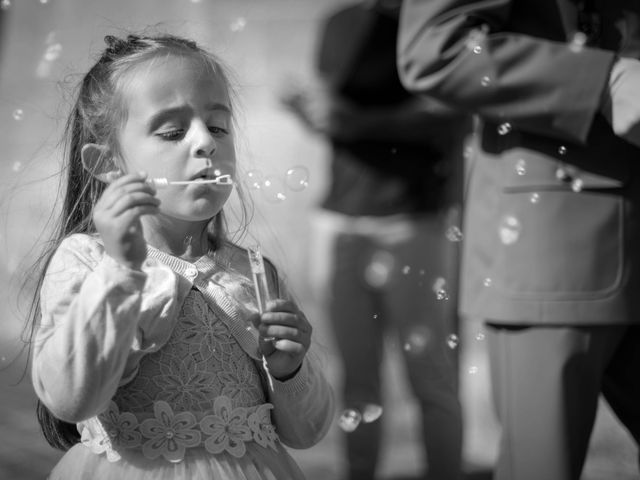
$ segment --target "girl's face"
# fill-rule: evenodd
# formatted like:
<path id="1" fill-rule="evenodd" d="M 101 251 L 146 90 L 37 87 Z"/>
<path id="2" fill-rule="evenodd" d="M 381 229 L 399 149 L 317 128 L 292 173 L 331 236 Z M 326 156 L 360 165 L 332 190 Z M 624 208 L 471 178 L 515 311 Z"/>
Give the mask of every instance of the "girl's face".
<path id="1" fill-rule="evenodd" d="M 127 109 L 127 119 L 118 136 L 119 154 L 128 172 L 146 172 L 149 178 L 160 177 L 172 181 L 194 180 L 228 174 L 235 178 L 235 153 L 229 97 L 224 83 L 196 60 L 172 55 L 165 58 L 152 60 L 134 69 L 123 91 L 123 103 Z M 231 186 L 211 184 L 193 184 L 158 188 L 157 196 L 161 201 L 160 210 L 163 215 L 189 221 L 201 221 L 210 219 L 220 211 L 231 193 Z"/>

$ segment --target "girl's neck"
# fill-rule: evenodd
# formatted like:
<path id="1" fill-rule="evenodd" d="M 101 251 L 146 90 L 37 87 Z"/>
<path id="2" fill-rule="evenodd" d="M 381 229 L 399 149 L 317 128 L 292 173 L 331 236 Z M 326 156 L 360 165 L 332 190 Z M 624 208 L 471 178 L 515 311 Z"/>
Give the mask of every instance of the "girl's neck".
<path id="1" fill-rule="evenodd" d="M 164 252 L 183 259 L 192 262 L 208 253 L 209 247 L 207 228 L 209 221 L 204 221 L 200 222 L 184 221 L 177 219 L 164 219 L 159 216 L 142 217 L 144 231 L 147 243 Z"/>

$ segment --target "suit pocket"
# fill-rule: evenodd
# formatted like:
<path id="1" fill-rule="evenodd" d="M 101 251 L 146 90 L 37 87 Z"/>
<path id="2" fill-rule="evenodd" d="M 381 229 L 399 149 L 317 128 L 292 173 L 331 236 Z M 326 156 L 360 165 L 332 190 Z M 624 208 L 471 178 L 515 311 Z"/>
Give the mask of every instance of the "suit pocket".
<path id="1" fill-rule="evenodd" d="M 570 190 L 574 191 L 618 189 L 623 187 L 625 182 L 619 177 L 615 177 L 588 170 L 543 153 L 525 149 L 515 148 L 503 157 L 504 167 L 503 188 L 505 192 L 513 192 L 534 190 Z"/>
<path id="2" fill-rule="evenodd" d="M 499 245 L 496 260 L 496 271 L 505 274 L 495 286 L 511 297 L 556 300 L 599 298 L 608 295 L 620 285 L 623 261 L 623 199 L 610 191 L 592 191 L 584 190 L 577 193 L 568 189 L 538 189 L 541 185 L 513 185 L 502 192 L 497 234 Z"/>

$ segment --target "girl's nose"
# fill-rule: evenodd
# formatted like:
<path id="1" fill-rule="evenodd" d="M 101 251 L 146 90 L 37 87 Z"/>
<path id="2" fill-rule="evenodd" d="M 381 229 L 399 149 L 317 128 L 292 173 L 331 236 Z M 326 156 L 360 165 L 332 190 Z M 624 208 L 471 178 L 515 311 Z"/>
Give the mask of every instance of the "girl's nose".
<path id="1" fill-rule="evenodd" d="M 213 156 L 216 150 L 217 146 L 216 141 L 214 137 L 206 125 L 199 125 L 195 134 L 194 148 L 195 152 L 195 156 L 200 157 L 209 157 Z"/>

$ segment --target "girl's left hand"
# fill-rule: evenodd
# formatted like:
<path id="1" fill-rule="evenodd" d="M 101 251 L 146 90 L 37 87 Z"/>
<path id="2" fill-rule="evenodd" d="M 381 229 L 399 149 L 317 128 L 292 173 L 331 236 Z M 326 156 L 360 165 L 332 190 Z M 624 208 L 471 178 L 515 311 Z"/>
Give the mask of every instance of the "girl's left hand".
<path id="1" fill-rule="evenodd" d="M 271 375 L 275 378 L 282 381 L 289 379 L 297 372 L 310 346 L 312 328 L 304 314 L 293 302 L 281 299 L 267 302 L 266 311 L 261 315 L 258 326 L 260 347 L 266 359 Z"/>

